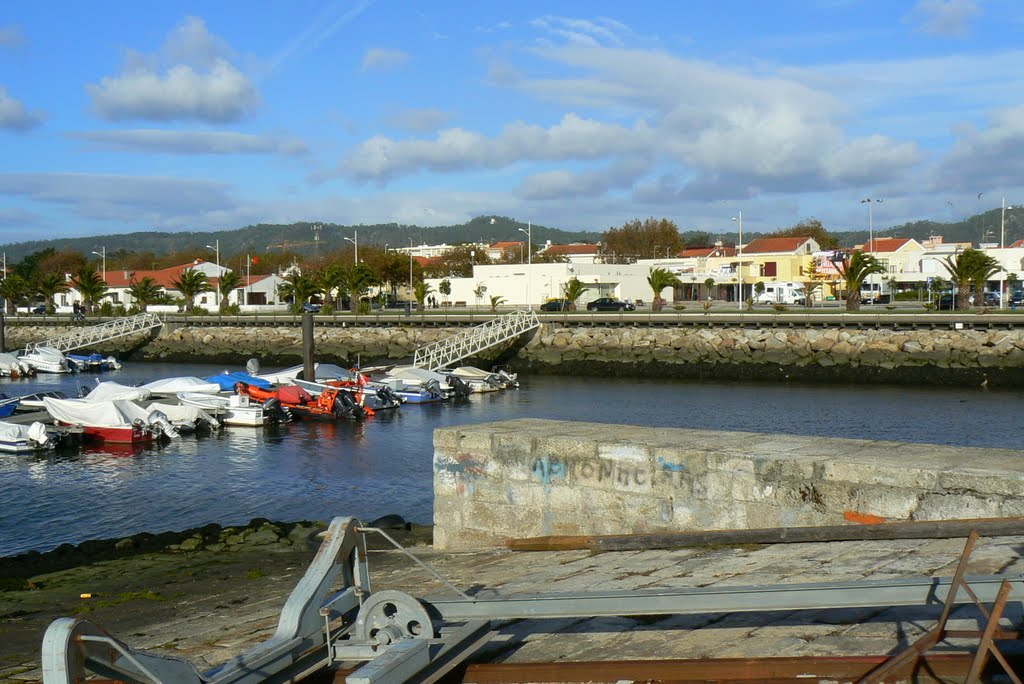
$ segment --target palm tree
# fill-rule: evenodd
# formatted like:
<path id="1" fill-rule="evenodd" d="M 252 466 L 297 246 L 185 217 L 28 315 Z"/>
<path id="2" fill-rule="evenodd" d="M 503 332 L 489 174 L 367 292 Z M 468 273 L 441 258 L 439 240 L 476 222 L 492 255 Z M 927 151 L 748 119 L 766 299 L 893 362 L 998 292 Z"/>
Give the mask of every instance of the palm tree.
<path id="1" fill-rule="evenodd" d="M 652 311 L 656 312 L 661 310 L 665 302 L 661 297 L 661 292 L 668 287 L 680 287 L 682 284 L 678 277 L 664 268 L 651 268 L 647 281 L 652 289 L 654 295 L 652 303 Z"/>
<path id="2" fill-rule="evenodd" d="M 92 314 L 98 301 L 107 295 L 108 287 L 100 275 L 92 266 L 85 266 L 77 271 L 71 282 L 72 286 L 77 290 L 82 297 L 84 305 L 88 313 Z"/>
<path id="3" fill-rule="evenodd" d="M 241 287 L 243 283 L 241 276 L 234 271 L 225 271 L 219 278 L 217 286 L 220 296 L 220 311 L 224 310 L 228 303 L 228 298 L 232 291 Z"/>
<path id="4" fill-rule="evenodd" d="M 331 299 L 331 293 L 336 292 L 333 302 L 335 310 L 341 309 L 344 296 L 348 294 L 347 287 L 347 278 L 346 268 L 340 264 L 335 262 L 328 265 L 318 275 L 318 281 L 326 297 Z"/>
<path id="5" fill-rule="evenodd" d="M 492 295 L 490 298 L 490 304 L 492 313 L 497 313 L 497 307 L 504 303 L 506 301 L 503 297 L 496 295 Z"/>
<path id="6" fill-rule="evenodd" d="M 424 282 L 419 282 L 414 285 L 413 292 L 418 305 L 418 310 L 422 312 L 424 309 L 424 301 L 428 295 L 432 293 L 433 291 L 432 287 L 428 284 Z"/>
<path id="7" fill-rule="evenodd" d="M 16 313 L 19 300 L 30 295 L 32 289 L 26 279 L 19 275 L 13 273 L 0 280 L 0 295 L 6 303 L 10 303 L 10 307 L 6 306 L 4 307 L 9 313 L 12 309 Z"/>
<path id="8" fill-rule="evenodd" d="M 171 280 L 171 283 L 184 299 L 184 304 L 186 312 L 192 312 L 194 304 L 194 298 L 200 294 L 213 291 L 213 287 L 208 283 L 206 273 L 190 268 L 182 271 L 178 279 Z"/>
<path id="9" fill-rule="evenodd" d="M 447 279 L 443 279 L 439 285 L 439 292 L 443 297 L 442 303 L 446 310 L 448 305 L 451 292 L 451 282 Z"/>
<path id="10" fill-rule="evenodd" d="M 956 307 L 966 309 L 971 307 L 970 297 L 972 284 L 975 287 L 979 304 L 983 304 L 983 287 L 988 278 L 1001 270 L 997 260 L 981 251 L 969 248 L 963 252 L 947 258 L 941 262 L 950 275 L 950 279 L 957 291 L 956 296 Z"/>
<path id="11" fill-rule="evenodd" d="M 575 277 L 563 285 L 563 297 L 569 302 L 568 311 L 576 311 L 576 302 L 583 293 L 590 289 Z"/>
<path id="12" fill-rule="evenodd" d="M 64 276 L 55 273 L 42 276 L 38 281 L 36 285 L 36 292 L 44 297 L 46 305 L 46 314 L 52 314 L 55 312 L 55 303 L 54 299 L 56 294 L 67 290 L 69 285 Z"/>
<path id="13" fill-rule="evenodd" d="M 859 311 L 861 303 L 861 287 L 868 275 L 884 273 L 886 268 L 871 254 L 859 250 L 849 255 L 839 253 L 833 254 L 833 262 L 839 274 L 843 279 L 846 292 L 846 311 Z"/>
<path id="14" fill-rule="evenodd" d="M 284 299 L 291 299 L 292 303 L 291 308 L 294 313 L 298 313 L 301 309 L 303 303 L 308 301 L 313 296 L 321 292 L 321 288 L 314 279 L 295 270 L 286 277 L 284 282 L 279 289 L 279 296 Z"/>
<path id="15" fill-rule="evenodd" d="M 162 297 L 162 289 L 153 278 L 147 276 L 140 281 L 131 280 L 127 289 L 128 294 L 138 307 L 140 311 L 145 312 L 149 304 L 157 302 Z"/>
<path id="16" fill-rule="evenodd" d="M 713 277 L 709 277 L 704 281 L 708 294 L 708 300 L 710 301 L 712 298 L 712 289 L 715 285 L 715 281 Z"/>
<path id="17" fill-rule="evenodd" d="M 379 283 L 379 279 L 373 269 L 367 263 L 361 262 L 349 268 L 342 269 L 341 276 L 341 284 L 350 295 L 350 310 L 356 313 L 361 299 L 368 291 L 370 287 Z"/>

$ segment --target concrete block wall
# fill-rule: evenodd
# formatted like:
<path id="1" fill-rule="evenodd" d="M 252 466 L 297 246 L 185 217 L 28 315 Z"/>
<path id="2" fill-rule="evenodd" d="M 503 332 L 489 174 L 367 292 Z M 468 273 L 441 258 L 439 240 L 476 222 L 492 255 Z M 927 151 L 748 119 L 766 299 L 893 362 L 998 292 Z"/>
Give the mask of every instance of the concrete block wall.
<path id="1" fill-rule="evenodd" d="M 551 535 L 592 535 L 666 531 L 752 528 L 911 520 L 930 520 L 1024 515 L 1024 451 L 738 432 L 726 432 L 530 419 L 437 429 L 434 436 L 434 541 L 437 548 L 453 550 L 496 547 L 511 538 Z"/>

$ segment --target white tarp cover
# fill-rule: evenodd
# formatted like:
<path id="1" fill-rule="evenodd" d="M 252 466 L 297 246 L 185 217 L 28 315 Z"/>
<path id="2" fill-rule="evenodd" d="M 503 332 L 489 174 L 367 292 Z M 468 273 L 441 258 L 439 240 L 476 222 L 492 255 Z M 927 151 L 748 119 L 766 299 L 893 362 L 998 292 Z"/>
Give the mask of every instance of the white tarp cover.
<path id="1" fill-rule="evenodd" d="M 461 366 L 451 371 L 453 375 L 463 378 L 477 380 L 486 380 L 494 375 L 493 373 L 471 366 Z"/>
<path id="2" fill-rule="evenodd" d="M 47 397 L 42 400 L 47 411 L 54 419 L 67 424 L 101 427 L 121 427 L 130 426 L 135 419 L 147 422 L 149 411 L 129 401 L 120 400 L 96 402 L 79 399 L 55 399 Z"/>
<path id="3" fill-rule="evenodd" d="M 188 392 L 180 392 L 176 394 L 178 400 L 186 404 L 203 408 L 228 408 L 232 397 L 239 396 L 235 395 L 229 396 Z"/>
<path id="4" fill-rule="evenodd" d="M 219 384 L 210 382 L 197 377 L 182 376 L 162 379 L 141 385 L 139 389 L 148 390 L 151 394 L 172 396 L 180 392 L 191 392 L 207 394 L 216 394 L 221 388 Z"/>
<path id="5" fill-rule="evenodd" d="M 126 386 L 116 382 L 110 381 L 100 382 L 83 398 L 87 401 L 94 402 L 120 400 L 128 400 L 135 401 L 148 399 L 152 396 L 150 390 L 140 387 L 134 387 Z"/>
<path id="6" fill-rule="evenodd" d="M 201 420 L 212 423 L 216 423 L 215 419 L 198 407 L 193 405 L 166 404 L 162 403 L 152 403 L 146 410 L 150 412 L 159 411 L 165 414 L 170 421 L 175 422 L 197 422 Z"/>
<path id="7" fill-rule="evenodd" d="M 0 369 L 10 372 L 12 368 L 16 369 L 20 372 L 27 367 L 26 363 L 18 359 L 15 355 L 8 353 L 0 353 Z"/>
<path id="8" fill-rule="evenodd" d="M 274 372 L 258 374 L 254 376 L 266 381 L 274 385 L 289 384 L 304 370 L 304 365 L 300 365 Z"/>
<path id="9" fill-rule="evenodd" d="M 29 426 L 4 422 L 0 422 L 0 440 L 7 442 L 18 442 L 31 440 L 43 445 L 48 441 L 45 425 L 36 421 Z"/>
<path id="10" fill-rule="evenodd" d="M 412 382 L 426 383 L 431 380 L 435 380 L 444 387 L 448 385 L 447 378 L 439 373 L 425 369 L 412 366 L 405 366 L 392 368 L 387 374 L 388 376 Z"/>

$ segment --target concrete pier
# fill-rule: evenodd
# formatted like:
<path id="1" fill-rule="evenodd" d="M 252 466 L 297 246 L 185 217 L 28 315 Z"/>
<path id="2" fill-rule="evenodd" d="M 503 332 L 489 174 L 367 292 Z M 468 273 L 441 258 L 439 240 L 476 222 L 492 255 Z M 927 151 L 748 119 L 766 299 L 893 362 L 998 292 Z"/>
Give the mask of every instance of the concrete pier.
<path id="1" fill-rule="evenodd" d="M 510 421 L 437 429 L 434 440 L 435 546 L 440 549 L 462 550 L 498 547 L 510 538 L 553 535 L 593 535 L 644 532 L 829 525 L 848 523 L 1024 516 L 1024 451 L 847 439 L 520 419 Z"/>

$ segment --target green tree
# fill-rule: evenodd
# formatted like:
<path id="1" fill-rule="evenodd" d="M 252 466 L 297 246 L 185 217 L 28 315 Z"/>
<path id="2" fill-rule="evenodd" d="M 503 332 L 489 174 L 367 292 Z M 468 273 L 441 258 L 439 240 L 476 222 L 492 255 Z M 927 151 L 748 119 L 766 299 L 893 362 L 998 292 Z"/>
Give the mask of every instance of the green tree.
<path id="1" fill-rule="evenodd" d="M 416 299 L 419 311 L 424 311 L 424 302 L 426 298 L 433 290 L 431 286 L 424 282 L 419 282 L 414 285 L 413 292 L 415 299 Z"/>
<path id="2" fill-rule="evenodd" d="M 456 277 L 473 277 L 473 265 L 489 265 L 493 263 L 487 253 L 474 244 L 456 246 L 435 258 L 431 259 L 428 265 L 423 268 L 423 276 L 439 278 Z M 518 252 L 517 254 L 514 263 L 518 263 Z"/>
<path id="3" fill-rule="evenodd" d="M 279 296 L 283 299 L 291 301 L 291 309 L 293 313 L 301 313 L 302 304 L 309 301 L 311 297 L 319 294 L 322 290 L 319 284 L 312 277 L 302 274 L 299 270 L 295 269 L 284 278 L 284 282 L 279 289 Z"/>
<path id="4" fill-rule="evenodd" d="M 765 285 L 763 281 L 759 281 L 754 284 L 753 290 L 756 296 L 759 297 L 764 294 L 765 290 Z"/>
<path id="5" fill-rule="evenodd" d="M 713 298 L 712 291 L 715 285 L 715 281 L 713 277 L 709 277 L 703 282 L 706 288 L 708 293 L 708 298 L 709 300 Z"/>
<path id="6" fill-rule="evenodd" d="M 447 279 L 443 279 L 439 285 L 439 292 L 443 297 L 442 303 L 445 308 L 447 308 L 449 303 L 449 298 L 451 294 L 451 282 Z"/>
<path id="7" fill-rule="evenodd" d="M 185 311 L 188 313 L 192 311 L 194 307 L 194 298 L 201 294 L 214 291 L 208 280 L 206 274 L 201 271 L 190 268 L 184 270 L 177 279 L 172 279 L 171 283 L 184 300 Z"/>
<path id="8" fill-rule="evenodd" d="M 680 287 L 682 284 L 678 277 L 666 269 L 662 268 L 651 268 L 647 280 L 647 281 L 653 292 L 652 311 L 657 312 L 663 308 L 665 301 L 661 296 L 661 292 L 666 288 L 673 287 L 671 288 Z"/>
<path id="9" fill-rule="evenodd" d="M 477 307 L 479 307 L 479 302 L 484 296 L 487 290 L 487 286 L 482 283 L 477 283 L 477 287 L 473 291 L 474 294 L 477 301 Z"/>
<path id="10" fill-rule="evenodd" d="M 991 276 L 1002 270 L 995 258 L 981 251 L 970 248 L 963 252 L 946 258 L 942 263 L 949 274 L 951 282 L 956 289 L 956 306 L 961 309 L 966 309 L 972 306 L 970 300 L 972 286 L 976 293 L 975 299 L 979 305 L 983 305 L 984 284 Z"/>
<path id="11" fill-rule="evenodd" d="M 563 285 L 562 289 L 564 298 L 569 302 L 568 311 L 576 311 L 576 302 L 580 296 L 590 288 L 574 277 Z"/>
<path id="12" fill-rule="evenodd" d="M 72 286 L 77 290 L 82 297 L 84 305 L 88 313 L 92 314 L 99 300 L 106 296 L 108 288 L 101 275 L 91 266 L 85 266 L 76 273 L 71 282 Z"/>
<path id="13" fill-rule="evenodd" d="M 811 237 L 816 241 L 822 250 L 836 250 L 839 246 L 839 240 L 825 229 L 821 221 L 815 218 L 810 218 L 802 221 L 788 228 L 770 233 L 766 233 L 760 236 L 765 238 L 780 237 Z"/>
<path id="14" fill-rule="evenodd" d="M 135 281 L 133 277 L 127 289 L 128 294 L 140 311 L 145 312 L 149 304 L 160 302 L 164 294 L 161 288 L 152 277 L 146 276 L 140 281 Z"/>
<path id="15" fill-rule="evenodd" d="M 233 291 L 243 286 L 243 279 L 236 271 L 227 271 L 222 274 L 218 280 L 217 286 L 220 297 L 219 309 L 222 313 L 228 305 L 229 297 Z"/>
<path id="16" fill-rule="evenodd" d="M 651 217 L 644 220 L 635 219 L 627 222 L 619 228 L 611 227 L 603 234 L 600 246 L 600 253 L 607 263 L 630 263 L 639 258 L 652 258 L 678 252 L 684 245 L 676 224 L 667 218 L 657 219 Z"/>
<path id="17" fill-rule="evenodd" d="M 851 255 L 843 254 L 834 255 L 836 269 L 843 280 L 846 291 L 846 311 L 859 311 L 861 304 L 861 287 L 867 277 L 873 274 L 880 274 L 885 272 L 885 268 L 873 255 L 860 251 L 855 251 Z"/>
<path id="18" fill-rule="evenodd" d="M 497 313 L 497 307 L 504 303 L 506 301 L 503 297 L 496 295 L 492 295 L 490 298 L 490 305 L 492 313 Z"/>
<path id="19" fill-rule="evenodd" d="M 10 273 L 7 277 L 0 280 L 0 294 L 6 303 L 4 307 L 9 314 L 12 310 L 17 314 L 17 306 L 21 300 L 28 297 L 32 293 L 32 289 L 28 281 L 21 276 L 15 273 Z"/>
<path id="20" fill-rule="evenodd" d="M 380 282 L 372 268 L 363 262 L 342 269 L 340 284 L 350 295 L 350 310 L 354 312 L 358 310 L 359 304 L 363 296 L 367 294 L 370 288 Z"/>
<path id="21" fill-rule="evenodd" d="M 52 314 L 55 312 L 55 298 L 56 294 L 66 291 L 69 285 L 64 276 L 58 273 L 44 274 L 38 281 L 35 288 L 37 293 L 44 297 L 46 308 L 46 314 Z"/>

